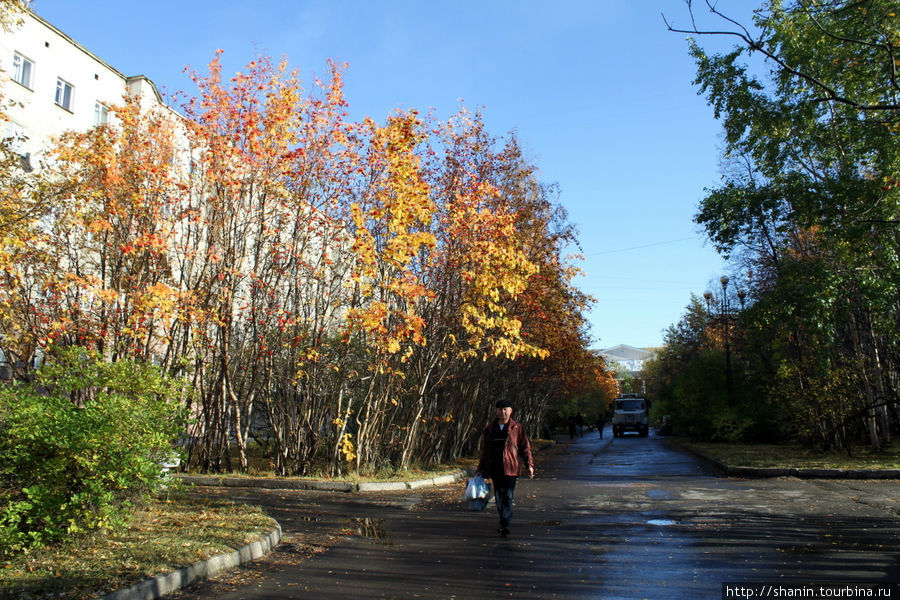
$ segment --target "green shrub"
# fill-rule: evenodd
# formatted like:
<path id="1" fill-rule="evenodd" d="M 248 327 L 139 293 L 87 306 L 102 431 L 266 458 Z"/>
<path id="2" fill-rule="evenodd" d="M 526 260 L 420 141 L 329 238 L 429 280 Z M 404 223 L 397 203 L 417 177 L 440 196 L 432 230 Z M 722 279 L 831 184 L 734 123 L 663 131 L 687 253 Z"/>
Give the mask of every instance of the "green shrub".
<path id="1" fill-rule="evenodd" d="M 0 556 L 51 543 L 64 536 L 86 530 L 118 527 L 126 524 L 130 503 L 147 497 L 162 477 L 161 462 L 172 455 L 172 441 L 184 428 L 184 411 L 179 407 L 177 385 L 152 366 L 128 361 L 105 363 L 80 349 L 69 349 L 48 360 L 35 383 L 0 386 Z"/>

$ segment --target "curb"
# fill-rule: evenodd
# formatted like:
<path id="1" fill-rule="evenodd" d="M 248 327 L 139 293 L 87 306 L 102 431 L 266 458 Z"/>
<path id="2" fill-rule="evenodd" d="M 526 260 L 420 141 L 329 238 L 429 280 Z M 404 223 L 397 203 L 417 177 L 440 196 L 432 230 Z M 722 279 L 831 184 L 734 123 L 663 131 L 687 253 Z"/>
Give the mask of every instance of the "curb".
<path id="1" fill-rule="evenodd" d="M 900 470 L 884 469 L 846 469 L 800 468 L 768 468 L 736 467 L 723 465 L 720 467 L 727 476 L 767 478 L 787 476 L 805 479 L 852 479 L 856 480 L 873 479 L 900 479 Z"/>
<path id="2" fill-rule="evenodd" d="M 357 484 L 349 482 L 328 481 L 247 477 L 212 476 L 177 474 L 174 476 L 181 482 L 196 485 L 220 487 L 249 487 L 288 490 L 315 490 L 337 492 L 351 492 L 356 491 Z"/>
<path id="3" fill-rule="evenodd" d="M 666 440 L 666 442 L 705 461 L 725 476 L 734 477 L 761 478 L 788 477 L 794 477 L 802 479 L 852 479 L 856 480 L 875 479 L 900 479 L 900 470 L 894 469 L 838 469 L 816 468 L 777 468 L 732 466 L 690 447 L 685 446 L 672 440 Z"/>
<path id="4" fill-rule="evenodd" d="M 388 491 L 399 491 L 412 490 L 449 484 L 458 482 L 467 477 L 467 471 L 462 470 L 457 472 L 425 479 L 405 482 L 394 481 L 378 482 L 340 482 L 334 481 L 281 479 L 246 477 L 208 476 L 200 476 L 179 474 L 174 476 L 180 481 L 187 484 L 206 486 L 231 487 L 244 487 L 286 490 L 310 490 L 351 493 L 362 493 Z"/>
<path id="5" fill-rule="evenodd" d="M 199 580 L 212 577 L 224 571 L 268 555 L 281 540 L 282 532 L 281 526 L 276 521 L 274 530 L 258 540 L 229 553 L 216 555 L 183 568 L 142 581 L 130 587 L 119 590 L 103 596 L 101 600 L 154 600 Z"/>

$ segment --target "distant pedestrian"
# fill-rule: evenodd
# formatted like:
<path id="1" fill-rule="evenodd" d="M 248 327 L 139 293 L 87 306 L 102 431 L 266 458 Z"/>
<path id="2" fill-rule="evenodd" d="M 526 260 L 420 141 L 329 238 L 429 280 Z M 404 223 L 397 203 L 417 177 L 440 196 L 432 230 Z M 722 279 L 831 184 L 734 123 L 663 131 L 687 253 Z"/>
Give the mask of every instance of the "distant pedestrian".
<path id="1" fill-rule="evenodd" d="M 603 431 L 605 424 L 605 415 L 601 412 L 598 417 L 597 426 L 600 438 L 603 439 Z"/>
<path id="2" fill-rule="evenodd" d="M 578 433 L 579 436 L 583 436 L 584 432 L 585 425 L 585 421 L 583 416 L 580 412 L 575 415 L 575 421 Z"/>
<path id="3" fill-rule="evenodd" d="M 577 430 L 574 416 L 569 416 L 567 421 L 568 433 L 570 439 L 574 439 Z"/>
<path id="4" fill-rule="evenodd" d="M 553 440 L 553 431 L 548 423 L 544 423 L 542 429 L 542 435 L 543 439 L 549 440 Z"/>
<path id="5" fill-rule="evenodd" d="M 523 426 L 511 418 L 514 409 L 509 401 L 500 401 L 496 403 L 497 418 L 483 429 L 480 461 L 476 472 L 492 479 L 499 518 L 499 531 L 505 538 L 510 532 L 510 527 L 513 511 L 514 492 L 517 479 L 523 466 L 531 479 L 534 475 L 534 463 L 529 439 Z"/>

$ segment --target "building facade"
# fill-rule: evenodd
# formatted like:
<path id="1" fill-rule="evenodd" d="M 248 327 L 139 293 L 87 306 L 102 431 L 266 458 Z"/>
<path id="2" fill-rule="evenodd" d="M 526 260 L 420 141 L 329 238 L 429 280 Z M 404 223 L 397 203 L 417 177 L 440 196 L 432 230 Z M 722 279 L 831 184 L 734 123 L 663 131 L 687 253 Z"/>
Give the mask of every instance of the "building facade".
<path id="1" fill-rule="evenodd" d="M 644 394 L 646 393 L 646 386 L 642 371 L 645 362 L 655 357 L 657 353 L 657 348 L 640 348 L 621 344 L 613 347 L 596 351 L 606 362 L 608 367 L 614 368 L 617 372 L 617 379 L 619 387 L 619 392 L 627 391 Z"/>
<path id="2" fill-rule="evenodd" d="M 152 81 L 142 75 L 127 77 L 30 10 L 22 14 L 22 24 L 0 34 L 0 88 L 8 121 L 0 124 L 0 134 L 13 140 L 13 149 L 22 156 L 25 170 L 37 168 L 51 139 L 68 130 L 84 131 L 96 125 L 105 123 L 110 119 L 109 106 L 122 104 L 126 95 L 138 98 L 144 109 L 164 106 L 161 96 Z"/>
<path id="3" fill-rule="evenodd" d="M 621 344 L 611 348 L 600 350 L 599 353 L 608 363 L 615 362 L 625 367 L 629 372 L 633 374 L 641 372 L 643 367 L 644 362 L 650 359 L 656 355 L 655 349 L 639 348 Z"/>
<path id="4" fill-rule="evenodd" d="M 177 117 L 177 113 L 166 107 L 154 83 L 143 75 L 127 77 L 33 12 L 27 9 L 20 15 L 21 23 L 12 25 L 11 30 L 0 29 L 0 95 L 4 120 L 0 120 L 0 137 L 8 139 L 13 150 L 21 157 L 23 170 L 30 171 L 40 168 L 53 139 L 67 131 L 84 131 L 113 119 L 110 107 L 123 104 L 126 96 L 137 98 L 143 111 L 159 108 Z M 0 380 L 11 378 L 11 370 L 4 354 L 0 350 Z"/>

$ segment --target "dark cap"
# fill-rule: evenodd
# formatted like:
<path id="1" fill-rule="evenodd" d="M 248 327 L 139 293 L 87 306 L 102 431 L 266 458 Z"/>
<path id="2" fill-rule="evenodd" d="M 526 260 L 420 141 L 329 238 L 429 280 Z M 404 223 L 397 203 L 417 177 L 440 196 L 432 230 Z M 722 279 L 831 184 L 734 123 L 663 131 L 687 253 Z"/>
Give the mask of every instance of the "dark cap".
<path id="1" fill-rule="evenodd" d="M 512 405 L 510 401 L 506 400 L 501 400 L 496 403 L 495 407 L 498 408 L 503 408 L 508 407 L 512 408 Z"/>

